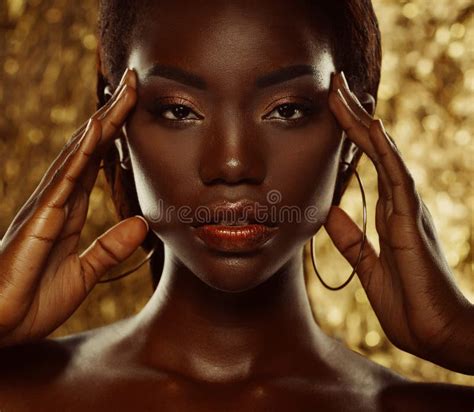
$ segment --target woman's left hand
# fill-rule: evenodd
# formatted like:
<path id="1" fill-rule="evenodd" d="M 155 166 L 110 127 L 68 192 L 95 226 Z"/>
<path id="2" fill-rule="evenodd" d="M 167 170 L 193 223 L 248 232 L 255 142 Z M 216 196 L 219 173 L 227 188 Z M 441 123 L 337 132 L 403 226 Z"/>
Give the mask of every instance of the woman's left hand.
<path id="1" fill-rule="evenodd" d="M 456 285 L 451 271 L 442 251 L 430 213 L 416 190 L 415 183 L 397 147 L 385 130 L 380 119 L 376 119 L 369 114 L 350 90 L 343 75 L 337 74 L 333 78 L 329 99 L 329 106 L 346 134 L 372 161 L 377 171 L 379 196 L 376 207 L 376 228 L 379 236 L 380 250 L 379 256 L 367 238 L 356 272 L 386 335 L 398 348 L 452 370 L 468 374 L 474 374 L 474 305 L 469 302 Z M 325 227 L 334 244 L 353 267 L 357 263 L 363 233 L 354 221 L 339 207 L 332 205 Z"/>

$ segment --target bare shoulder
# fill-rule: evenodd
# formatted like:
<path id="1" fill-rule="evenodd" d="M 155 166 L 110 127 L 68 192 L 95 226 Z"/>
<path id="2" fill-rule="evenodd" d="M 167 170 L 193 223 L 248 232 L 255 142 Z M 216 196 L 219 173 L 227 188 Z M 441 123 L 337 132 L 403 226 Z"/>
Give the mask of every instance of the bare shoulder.
<path id="1" fill-rule="evenodd" d="M 389 369 L 365 359 L 375 365 L 368 366 L 370 371 L 369 375 L 375 377 L 378 382 L 374 400 L 377 406 L 376 410 L 385 411 L 425 411 L 429 412 L 444 411 L 470 411 L 474 410 L 474 387 L 444 383 L 430 382 L 416 382 L 404 377 Z"/>
<path id="2" fill-rule="evenodd" d="M 98 368 L 88 368 L 87 363 L 98 367 L 101 362 L 108 360 L 107 353 L 114 342 L 120 339 L 128 319 L 124 319 L 114 323 L 64 337 L 43 339 L 38 341 L 8 347 L 0 348 L 0 365 L 2 365 L 0 375 L 0 389 L 7 383 L 15 379 L 34 382 L 37 378 L 44 382 L 53 380 L 66 374 L 70 375 L 74 372 L 85 369 L 91 371 Z"/>
<path id="3" fill-rule="evenodd" d="M 451 384 L 431 382 L 417 382 L 409 379 L 388 368 L 374 362 L 364 356 L 341 345 L 334 353 L 334 357 L 339 359 L 340 367 L 336 369 L 338 375 L 335 382 L 341 383 L 340 387 L 345 387 L 346 399 L 353 399 L 354 403 L 362 406 L 361 410 L 388 411 L 459 411 L 463 410 L 470 411 L 474 410 L 474 387 Z"/>
<path id="4" fill-rule="evenodd" d="M 45 339 L 29 343 L 0 348 L 0 363 L 2 366 L 0 376 L 0 388 L 13 381 L 27 380 L 33 383 L 37 380 L 43 381 L 49 377 L 53 378 L 59 374 L 69 365 L 76 348 L 84 338 L 78 335 L 70 338 L 67 342 L 61 342 L 51 339 Z"/>
<path id="5" fill-rule="evenodd" d="M 0 348 L 0 408 L 1 412 L 10 410 L 17 411 L 28 410 L 36 401 L 41 403 L 46 394 L 49 399 L 58 399 L 64 396 L 73 395 L 77 387 L 87 391 L 87 386 L 96 379 L 103 381 L 96 373 L 109 370 L 104 365 L 107 342 L 110 342 L 115 329 L 115 324 L 95 329 L 61 338 L 47 339 L 8 347 Z"/>

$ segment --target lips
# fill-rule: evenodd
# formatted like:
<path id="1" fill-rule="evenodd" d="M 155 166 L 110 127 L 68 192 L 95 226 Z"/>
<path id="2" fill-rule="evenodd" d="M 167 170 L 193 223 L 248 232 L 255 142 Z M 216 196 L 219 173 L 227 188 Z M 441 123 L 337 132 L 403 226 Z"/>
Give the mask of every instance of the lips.
<path id="1" fill-rule="evenodd" d="M 203 205 L 199 207 L 201 213 L 195 219 L 192 224 L 194 228 L 206 225 L 244 226 L 259 224 L 275 228 L 276 224 L 270 221 L 268 209 L 263 205 L 258 202 L 247 199 L 243 199 L 236 202 L 231 202 L 227 200 L 220 201 L 207 205 Z"/>
<path id="2" fill-rule="evenodd" d="M 257 202 L 247 199 L 243 199 L 236 202 L 232 202 L 225 200 L 213 203 L 204 207 L 204 213 L 199 215 L 200 219 L 196 219 L 192 225 L 194 233 L 198 239 L 211 249 L 222 252 L 239 253 L 253 252 L 261 248 L 265 245 L 276 235 L 278 228 L 269 218 L 270 215 L 267 209 Z"/>
<path id="3" fill-rule="evenodd" d="M 279 227 L 271 227 L 260 224 L 249 224 L 251 225 L 239 226 L 209 225 L 204 225 L 193 229 L 197 237 L 206 245 L 212 249 L 223 252 L 243 253 L 255 251 L 260 248 L 276 235 Z"/>

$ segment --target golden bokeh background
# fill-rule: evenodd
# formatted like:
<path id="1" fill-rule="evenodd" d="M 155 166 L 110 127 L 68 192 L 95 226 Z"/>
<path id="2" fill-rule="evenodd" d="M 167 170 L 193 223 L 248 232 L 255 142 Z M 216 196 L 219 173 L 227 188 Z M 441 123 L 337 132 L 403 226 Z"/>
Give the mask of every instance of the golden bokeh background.
<path id="1" fill-rule="evenodd" d="M 473 146 L 474 69 L 473 65 L 474 25 L 472 0 L 405 1 L 395 0 L 373 0 L 383 36 L 383 65 L 377 112 L 396 141 L 416 181 L 418 190 L 432 214 L 445 254 L 460 288 L 470 301 L 474 302 L 474 282 L 472 270 Z M 50 163 L 73 132 L 95 109 L 95 65 L 97 0 L 72 3 L 64 0 L 8 0 L 0 4 L 0 236 L 4 234 L 14 216 L 33 191 Z M 357 277 L 344 289 L 336 292 L 325 290 L 315 277 L 307 254 L 307 287 L 316 320 L 327 333 L 338 338 L 355 351 L 414 380 L 445 382 L 474 385 L 474 378 L 447 370 L 397 349 L 386 338 Z M 62 336 L 103 325 L 138 312 L 153 293 L 146 265 L 128 278 L 109 284 L 99 284 L 77 311 L 51 336 Z M 81 241 L 82 249 L 117 221 L 101 173 L 91 195 L 88 217 Z M 319 272 L 329 284 L 340 284 L 352 269 L 339 254 L 323 229 L 316 236 L 316 255 Z M 377 190 L 375 169 L 367 158 L 363 157 L 358 168 L 367 193 L 368 215 L 367 235 L 378 249 L 378 244 L 374 221 Z M 342 202 L 342 206 L 362 227 L 362 205 L 358 184 L 354 178 Z M 112 274 L 119 273 L 143 259 L 144 253 L 139 251 Z"/>

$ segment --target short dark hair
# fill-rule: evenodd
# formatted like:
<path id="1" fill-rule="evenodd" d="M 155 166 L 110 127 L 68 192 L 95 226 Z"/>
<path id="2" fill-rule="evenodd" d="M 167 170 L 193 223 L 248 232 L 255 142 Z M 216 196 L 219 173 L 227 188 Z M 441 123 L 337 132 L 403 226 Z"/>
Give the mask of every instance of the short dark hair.
<path id="1" fill-rule="evenodd" d="M 371 0 L 338 0 L 317 2 L 313 0 L 308 0 L 329 22 L 331 48 L 335 61 L 336 70 L 343 70 L 351 87 L 357 95 L 367 92 L 373 96 L 376 101 L 381 69 L 381 35 Z M 116 86 L 126 66 L 137 21 L 149 5 L 149 1 L 123 0 L 100 0 L 98 27 L 98 77 L 97 88 L 98 106 L 105 104 L 104 91 L 106 85 Z M 141 213 L 134 183 L 132 176 L 118 165 L 118 153 L 111 149 L 106 155 L 104 161 L 104 170 L 118 216 L 122 219 Z M 155 252 L 151 262 L 152 272 L 155 276 L 153 285 L 157 285 L 162 269 L 164 253 L 162 242 L 150 231 L 142 246 L 147 252 L 155 247 Z M 347 175 L 338 180 L 332 204 L 339 205 L 342 196 L 353 174 L 350 170 Z M 352 164 L 356 166 L 363 152 L 357 151 Z M 351 143 L 346 138 L 346 145 Z M 343 151 L 348 147 L 343 147 Z"/>

